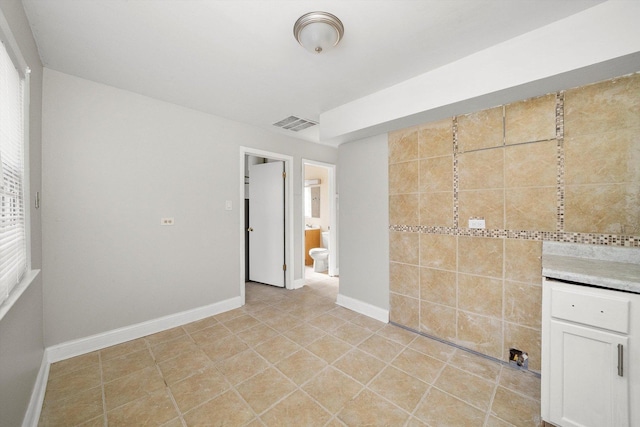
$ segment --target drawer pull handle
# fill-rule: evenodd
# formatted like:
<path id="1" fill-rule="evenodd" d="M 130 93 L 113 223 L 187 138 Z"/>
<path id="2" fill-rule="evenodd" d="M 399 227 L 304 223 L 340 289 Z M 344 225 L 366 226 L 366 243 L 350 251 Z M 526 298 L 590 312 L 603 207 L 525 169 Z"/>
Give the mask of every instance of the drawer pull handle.
<path id="1" fill-rule="evenodd" d="M 622 377 L 623 375 L 623 346 L 622 344 L 618 344 L 617 346 L 618 350 L 618 375 Z"/>

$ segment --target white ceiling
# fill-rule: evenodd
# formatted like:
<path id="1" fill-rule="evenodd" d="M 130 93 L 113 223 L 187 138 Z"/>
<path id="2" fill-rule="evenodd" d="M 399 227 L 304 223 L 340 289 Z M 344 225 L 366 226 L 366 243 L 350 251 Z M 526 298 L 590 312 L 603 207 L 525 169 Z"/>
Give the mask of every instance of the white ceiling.
<path id="1" fill-rule="evenodd" d="M 22 0 L 45 67 L 208 113 L 313 141 L 318 141 L 317 126 L 296 134 L 276 128 L 272 124 L 290 115 L 318 121 L 321 113 L 391 86 L 476 52 L 599 4 L 601 0 L 324 0 Z M 345 25 L 345 37 L 334 50 L 317 55 L 311 54 L 298 45 L 292 34 L 293 25 L 299 16 L 313 10 L 323 10 L 337 15 Z"/>

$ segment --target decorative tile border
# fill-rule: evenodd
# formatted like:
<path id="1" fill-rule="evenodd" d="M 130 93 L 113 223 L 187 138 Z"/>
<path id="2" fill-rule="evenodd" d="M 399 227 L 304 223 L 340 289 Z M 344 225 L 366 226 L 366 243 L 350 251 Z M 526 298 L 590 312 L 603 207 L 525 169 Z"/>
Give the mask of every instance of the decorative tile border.
<path id="1" fill-rule="evenodd" d="M 459 186 L 458 163 L 458 126 L 457 117 L 453 117 L 452 124 L 453 150 L 453 209 L 454 221 L 453 223 L 456 230 L 459 226 Z"/>
<path id="2" fill-rule="evenodd" d="M 556 95 L 556 128 L 557 150 L 557 214 L 556 229 L 559 233 L 564 231 L 565 199 L 564 170 L 565 172 L 564 141 L 564 92 L 558 92 Z"/>
<path id="3" fill-rule="evenodd" d="M 406 225 L 389 225 L 389 231 L 460 236 L 513 239 L 579 243 L 597 245 L 640 247 L 640 235 L 626 235 L 564 232 L 565 216 L 565 183 L 564 122 L 564 107 L 565 95 L 564 91 L 556 92 L 556 105 L 555 110 L 556 118 L 557 161 L 556 194 L 557 210 L 556 231 L 538 231 L 495 229 L 480 229 L 460 228 L 459 207 L 459 184 L 458 163 L 459 151 L 457 117 L 452 117 L 453 159 L 453 227 Z"/>
<path id="4" fill-rule="evenodd" d="M 581 233 L 550 231 L 529 231 L 523 230 L 487 229 L 478 229 L 443 227 L 417 226 L 403 225 L 389 225 L 389 231 L 400 232 L 409 232 L 425 234 L 438 234 L 456 236 L 498 238 L 526 240 L 547 241 L 600 245 L 634 247 L 640 247 L 640 236 L 630 235 L 601 234 L 593 233 Z"/>

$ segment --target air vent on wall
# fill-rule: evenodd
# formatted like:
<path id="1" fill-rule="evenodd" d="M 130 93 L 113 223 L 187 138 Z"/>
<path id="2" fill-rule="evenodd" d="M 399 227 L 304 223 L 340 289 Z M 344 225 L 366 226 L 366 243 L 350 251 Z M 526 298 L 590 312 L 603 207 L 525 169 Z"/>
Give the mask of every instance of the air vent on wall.
<path id="1" fill-rule="evenodd" d="M 290 116 L 278 122 L 273 124 L 274 126 L 278 127 L 295 132 L 297 132 L 319 124 L 310 120 L 304 119 L 294 116 Z"/>

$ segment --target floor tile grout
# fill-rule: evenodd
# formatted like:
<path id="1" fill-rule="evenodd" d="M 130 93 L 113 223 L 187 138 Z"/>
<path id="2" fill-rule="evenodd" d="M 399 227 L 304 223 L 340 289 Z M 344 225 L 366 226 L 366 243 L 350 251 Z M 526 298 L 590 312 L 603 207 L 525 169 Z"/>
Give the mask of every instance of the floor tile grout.
<path id="1" fill-rule="evenodd" d="M 421 335 L 404 336 L 405 330 L 389 324 L 385 325 L 336 305 L 337 285 L 309 283 L 302 291 L 291 291 L 247 283 L 247 304 L 238 309 L 142 338 L 144 347 L 164 384 L 165 391 L 177 416 L 164 423 L 188 425 L 185 415 L 192 416 L 205 410 L 223 396 L 232 391 L 236 401 L 247 407 L 251 418 L 242 424 L 262 425 L 295 395 L 302 396 L 326 414 L 324 425 L 344 424 L 352 416 L 369 416 L 366 412 L 360 415 L 353 402 L 362 400 L 363 393 L 395 408 L 398 414 L 405 414 L 403 425 L 409 425 L 419 419 L 425 423 L 424 410 L 432 417 L 431 409 L 423 407 L 434 389 L 439 391 L 446 399 L 453 399 L 483 414 L 483 425 L 487 425 L 492 416 L 504 420 L 491 411 L 497 391 L 501 385 L 503 369 L 507 367 L 501 366 L 492 380 L 473 370 L 483 367 L 472 362 L 465 366 L 465 361 L 456 357 L 457 347 L 446 353 L 438 345 L 418 343 L 420 339 L 430 339 Z M 442 389 L 436 385 L 447 367 L 478 379 L 479 383 L 491 383 L 491 394 L 485 410 L 475 405 L 476 400 L 465 399 Z M 198 398 L 197 404 L 183 412 L 180 408 L 173 387 L 191 380 L 205 369 L 214 369 L 226 383 L 224 390 Z M 334 412 L 314 396 L 320 394 L 307 392 L 325 375 L 334 371 L 358 385 L 357 391 Z M 258 412 L 252 405 L 258 402 L 249 394 L 250 401 L 240 391 L 242 385 L 257 381 L 271 369 L 288 385 L 291 391 L 269 397 L 264 408 Z M 380 368 L 364 383 L 338 367 L 356 350 L 380 363 Z M 409 401 L 389 390 L 371 386 L 386 376 L 386 381 L 395 381 L 405 375 L 419 381 L 412 383 L 425 390 L 417 401 Z M 169 386 L 162 364 L 168 369 L 178 363 L 192 344 L 207 360 L 204 367 L 183 372 Z M 439 367 L 432 377 L 420 377 L 408 371 L 399 358 L 410 350 L 420 355 L 420 360 L 432 360 Z M 141 371 L 144 367 L 134 371 L 122 370 L 122 375 L 104 382 L 102 351 L 97 352 L 104 422 L 108 425 L 107 399 L 105 385 Z M 230 381 L 227 361 L 248 360 L 250 354 L 261 363 L 260 367 L 252 367 L 247 376 L 234 374 L 239 380 Z M 302 381 L 294 382 L 295 367 L 306 353 L 323 363 L 306 377 L 298 377 Z M 213 343 L 226 338 L 242 343 L 244 349 L 233 347 L 230 353 L 217 353 Z M 139 351 L 130 342 L 121 344 L 125 352 L 110 359 L 125 358 Z M 316 345 L 313 352 L 309 347 L 323 339 L 327 342 L 342 343 L 333 351 Z M 111 409 L 116 409 L 149 396 L 156 391 L 149 392 Z M 275 328 L 270 315 L 290 323 Z M 268 338 L 253 337 L 250 333 L 254 328 L 254 334 L 270 330 Z M 505 390 L 511 391 L 511 384 L 518 379 L 512 376 L 505 385 Z M 284 369 L 286 360 L 294 370 L 288 375 Z M 321 333 L 306 340 L 305 335 L 317 330 Z M 296 335 L 293 330 L 304 327 L 311 328 Z M 535 400 L 530 395 L 518 393 L 522 399 Z M 271 348 L 276 343 L 281 343 L 287 348 Z M 301 359 L 288 359 L 302 351 Z M 75 371 L 69 364 L 64 375 Z M 347 335 L 349 327 L 357 327 L 351 335 Z M 114 347 L 110 349 L 116 354 L 118 350 Z M 334 297 L 327 299 L 330 291 Z M 172 343 L 183 347 L 171 347 Z M 383 354 L 387 350 L 394 353 Z"/>

